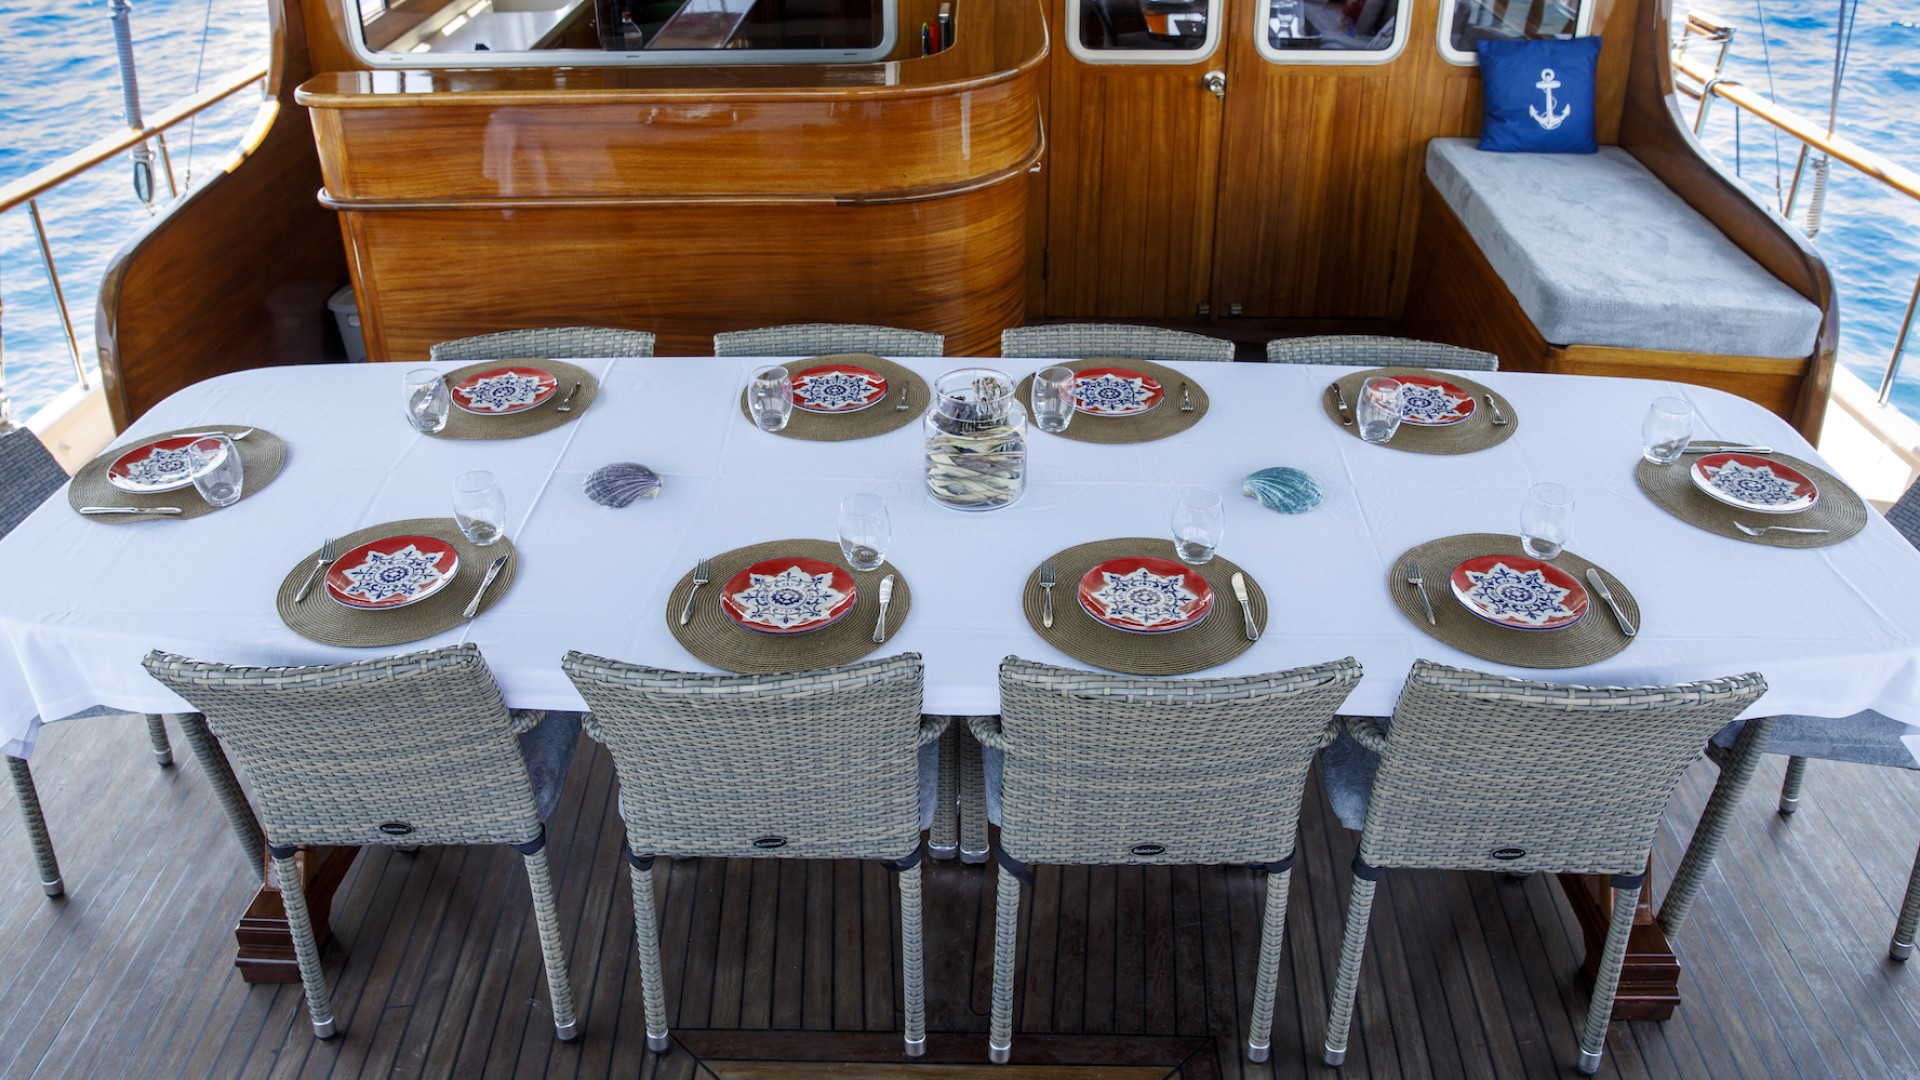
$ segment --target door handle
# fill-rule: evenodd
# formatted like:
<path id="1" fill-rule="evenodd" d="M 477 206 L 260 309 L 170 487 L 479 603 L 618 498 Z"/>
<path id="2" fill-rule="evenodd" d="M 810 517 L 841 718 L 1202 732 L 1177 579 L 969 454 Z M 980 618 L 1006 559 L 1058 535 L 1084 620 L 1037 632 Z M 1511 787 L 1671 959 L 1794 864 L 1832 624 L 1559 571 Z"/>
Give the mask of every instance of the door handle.
<path id="1" fill-rule="evenodd" d="M 1226 77 L 1223 71 L 1215 70 L 1204 73 L 1202 81 L 1203 87 L 1220 99 L 1224 101 L 1226 85 Z"/>

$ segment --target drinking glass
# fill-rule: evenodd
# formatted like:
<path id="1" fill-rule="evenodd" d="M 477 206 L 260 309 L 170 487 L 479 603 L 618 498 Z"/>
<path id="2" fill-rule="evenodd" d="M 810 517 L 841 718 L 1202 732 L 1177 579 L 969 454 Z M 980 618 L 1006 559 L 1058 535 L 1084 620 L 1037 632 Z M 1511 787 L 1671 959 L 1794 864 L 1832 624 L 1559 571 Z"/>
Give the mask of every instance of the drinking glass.
<path id="1" fill-rule="evenodd" d="M 1191 565 L 1202 565 L 1213 558 L 1223 536 L 1224 518 L 1221 497 L 1214 491 L 1194 488 L 1180 492 L 1172 517 L 1172 535 L 1177 555 L 1181 561 Z"/>
<path id="2" fill-rule="evenodd" d="M 1680 458 L 1685 447 L 1693 436 L 1695 413 L 1693 407 L 1682 398 L 1662 397 L 1653 401 L 1643 422 L 1643 456 L 1650 463 L 1662 465 L 1671 463 Z"/>
<path id="3" fill-rule="evenodd" d="M 194 465 L 193 483 L 196 490 L 209 505 L 222 508 L 238 501 L 243 494 L 244 472 L 238 449 L 227 435 L 217 434 L 199 439 L 188 446 Z"/>
<path id="4" fill-rule="evenodd" d="M 1400 384 L 1397 380 L 1376 376 L 1365 381 L 1358 396 L 1357 420 L 1361 437 L 1369 443 L 1387 443 L 1396 434 L 1402 418 L 1398 403 Z"/>
<path id="5" fill-rule="evenodd" d="M 871 494 L 857 494 L 845 498 L 840 504 L 838 519 L 838 535 L 840 548 L 850 568 L 857 571 L 872 571 L 882 564 L 891 538 L 890 517 L 880 496 Z"/>
<path id="6" fill-rule="evenodd" d="M 474 545 L 485 547 L 497 542 L 504 534 L 506 510 L 503 493 L 490 471 L 472 471 L 456 476 L 452 488 L 453 511 L 460 529 Z"/>
<path id="7" fill-rule="evenodd" d="M 420 368 L 407 371 L 405 381 L 407 418 L 413 427 L 423 433 L 436 433 L 444 429 L 448 421 L 451 405 L 451 393 L 440 371 L 433 368 Z"/>
<path id="8" fill-rule="evenodd" d="M 1574 523 L 1575 503 L 1573 493 L 1566 485 L 1548 482 L 1534 484 L 1526 497 L 1520 519 L 1520 531 L 1523 547 L 1529 555 L 1544 560 L 1553 560 L 1571 539 Z"/>
<path id="9" fill-rule="evenodd" d="M 1034 375 L 1031 387 L 1031 398 L 1035 425 L 1044 431 L 1056 433 L 1067 429 L 1074 415 L 1074 392 L 1075 374 L 1068 368 L 1061 365 L 1043 369 Z"/>
<path id="10" fill-rule="evenodd" d="M 749 388 L 748 400 L 749 410 L 757 426 L 764 431 L 777 432 L 783 429 L 789 421 L 793 408 L 792 380 L 786 367 L 772 366 L 755 370 Z"/>

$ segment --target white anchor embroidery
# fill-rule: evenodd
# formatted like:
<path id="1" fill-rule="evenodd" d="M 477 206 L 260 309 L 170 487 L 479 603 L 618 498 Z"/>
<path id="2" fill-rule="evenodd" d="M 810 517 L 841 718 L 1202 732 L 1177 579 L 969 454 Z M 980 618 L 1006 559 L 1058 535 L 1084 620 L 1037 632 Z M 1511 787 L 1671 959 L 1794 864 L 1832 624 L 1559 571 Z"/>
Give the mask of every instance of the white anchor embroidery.
<path id="1" fill-rule="evenodd" d="M 1543 90 L 1545 95 L 1546 110 L 1544 114 L 1533 106 L 1529 106 L 1529 112 L 1533 119 L 1545 130 L 1554 130 L 1567 119 L 1571 111 L 1571 104 L 1564 104 L 1556 116 L 1553 90 L 1563 85 L 1556 79 L 1554 69 L 1548 68 L 1541 71 L 1541 80 L 1534 85 Z"/>

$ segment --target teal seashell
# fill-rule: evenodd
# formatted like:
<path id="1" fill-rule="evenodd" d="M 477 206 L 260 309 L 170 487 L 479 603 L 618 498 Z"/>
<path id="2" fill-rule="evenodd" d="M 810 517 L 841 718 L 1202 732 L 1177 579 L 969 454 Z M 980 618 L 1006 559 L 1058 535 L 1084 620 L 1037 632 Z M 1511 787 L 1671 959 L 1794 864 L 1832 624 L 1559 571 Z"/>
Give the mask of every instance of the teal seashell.
<path id="1" fill-rule="evenodd" d="M 1260 470 L 1249 475 L 1243 483 L 1243 491 L 1247 496 L 1257 498 L 1263 506 L 1279 512 L 1291 514 L 1303 513 L 1319 506 L 1325 497 L 1320 484 L 1310 475 L 1300 470 L 1288 467 L 1274 467 Z"/>

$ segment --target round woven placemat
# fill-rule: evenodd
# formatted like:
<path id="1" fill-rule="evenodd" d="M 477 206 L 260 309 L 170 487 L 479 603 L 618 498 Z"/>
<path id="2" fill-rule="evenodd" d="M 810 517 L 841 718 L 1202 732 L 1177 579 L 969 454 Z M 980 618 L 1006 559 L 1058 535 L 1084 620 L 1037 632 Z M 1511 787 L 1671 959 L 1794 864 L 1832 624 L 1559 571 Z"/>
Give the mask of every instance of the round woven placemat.
<path id="1" fill-rule="evenodd" d="M 144 521 L 188 519 L 222 510 L 205 502 L 192 485 L 169 492 L 142 494 L 128 493 L 112 486 L 105 477 L 111 463 L 132 447 L 176 435 L 216 432 L 231 434 L 246 430 L 248 425 L 216 424 L 181 428 L 123 443 L 82 466 L 73 477 L 68 489 L 70 505 L 76 510 L 84 506 L 180 507 L 179 515 L 125 515 L 91 516 L 87 519 L 104 524 L 125 524 Z M 255 494 L 275 478 L 285 463 L 286 445 L 277 435 L 257 427 L 247 438 L 234 444 L 240 452 L 243 470 L 241 502 Z"/>
<path id="2" fill-rule="evenodd" d="M 1076 411 L 1066 430 L 1048 434 L 1090 443 L 1117 444 L 1150 442 L 1183 432 L 1198 424 L 1210 408 L 1210 399 L 1198 381 L 1182 372 L 1144 360 L 1108 358 L 1089 358 L 1081 360 L 1063 361 L 1059 364 L 1077 372 L 1094 367 L 1121 367 L 1148 375 L 1161 383 L 1164 393 L 1162 402 L 1146 413 L 1127 416 L 1097 416 Z M 1030 412 L 1032 377 L 1029 373 L 1016 387 L 1016 399 Z M 1193 412 L 1181 412 L 1181 383 L 1189 388 Z"/>
<path id="3" fill-rule="evenodd" d="M 1477 403 L 1474 413 L 1465 421 L 1442 427 L 1427 427 L 1403 423 L 1390 441 L 1381 445 L 1409 452 L 1439 455 L 1465 454 L 1489 448 L 1503 442 L 1514 434 L 1520 423 L 1518 412 L 1506 398 L 1479 383 L 1452 372 L 1406 367 L 1387 367 L 1354 372 L 1340 377 L 1337 381 L 1357 422 L 1351 425 L 1341 424 L 1340 413 L 1331 389 L 1321 390 L 1323 409 L 1328 418 L 1356 439 L 1360 438 L 1357 417 L 1360 388 L 1366 379 L 1382 376 L 1391 377 L 1413 375 L 1442 379 L 1472 393 Z M 1490 392 L 1507 424 L 1495 425 L 1485 399 Z"/>
<path id="4" fill-rule="evenodd" d="M 1076 593 L 1079 580 L 1096 565 L 1113 558 L 1148 556 L 1176 560 L 1173 544 L 1168 539 L 1120 538 L 1077 545 L 1053 555 L 1056 573 L 1053 628 L 1043 627 L 1044 591 L 1038 587 L 1038 566 L 1024 581 L 1022 595 L 1023 614 L 1036 634 L 1071 657 L 1104 669 L 1134 675 L 1178 675 L 1204 670 L 1232 660 L 1256 644 L 1245 636 L 1242 612 L 1231 588 L 1231 575 L 1243 568 L 1220 556 L 1195 569 L 1215 592 L 1214 608 L 1200 623 L 1184 630 L 1154 634 L 1132 633 L 1100 624 L 1080 606 Z M 1265 631 L 1269 610 L 1264 593 L 1250 573 L 1245 577 L 1256 627 Z"/>
<path id="5" fill-rule="evenodd" d="M 473 374 L 502 366 L 534 366 L 552 373 L 558 382 L 557 390 L 546 402 L 522 412 L 499 415 L 483 415 L 468 412 L 455 405 L 450 408 L 448 425 L 431 437 L 458 440 L 496 440 L 526 437 L 557 428 L 580 417 L 596 399 L 599 387 L 596 378 L 584 369 L 562 360 L 539 358 L 502 358 L 465 366 L 448 373 L 445 377 L 449 388 Z M 581 385 L 574 395 L 569 413 L 559 413 L 557 408 L 576 381 Z"/>
<path id="6" fill-rule="evenodd" d="M 1472 613 L 1454 596 L 1448 580 L 1454 568 L 1468 559 L 1484 555 L 1525 555 L 1519 537 L 1505 534 L 1462 534 L 1417 545 L 1393 561 L 1387 584 L 1395 605 L 1415 626 L 1450 646 L 1480 658 L 1512 666 L 1531 668 L 1571 668 L 1597 663 L 1621 652 L 1634 640 L 1623 634 L 1604 601 L 1593 592 L 1584 575 L 1589 568 L 1598 569 L 1627 618 L 1643 630 L 1640 609 L 1631 592 L 1612 573 L 1564 549 L 1553 564 L 1579 579 L 1591 596 L 1587 614 L 1571 627 L 1551 631 L 1525 630 L 1498 626 Z M 1438 625 L 1429 626 L 1416 589 L 1406 581 L 1404 567 L 1409 560 L 1418 560 Z"/>
<path id="7" fill-rule="evenodd" d="M 318 547 L 296 563 L 280 584 L 276 598 L 276 608 L 285 625 L 305 637 L 324 644 L 353 647 L 383 647 L 421 640 L 465 624 L 462 614 L 493 559 L 504 553 L 511 556 L 489 588 L 475 618 L 494 607 L 507 594 L 517 570 L 518 554 L 511 540 L 505 538 L 483 548 L 468 541 L 453 518 L 423 518 L 391 522 L 362 529 L 336 538 L 336 550 L 342 554 L 361 544 L 393 536 L 424 535 L 444 540 L 454 545 L 460 561 L 453 580 L 430 598 L 401 608 L 379 611 L 354 610 L 329 598 L 320 580 L 299 605 L 292 601 L 320 556 Z"/>
<path id="8" fill-rule="evenodd" d="M 719 599 L 722 586 L 740 570 L 764 560 L 789 557 L 817 559 L 845 567 L 838 544 L 818 540 L 798 539 L 761 543 L 727 551 L 711 559 L 709 584 L 700 588 L 689 623 L 680 626 L 679 616 L 692 587 L 692 571 L 680 578 L 670 591 L 665 611 L 666 624 L 676 640 L 699 660 L 718 668 L 739 673 L 794 672 L 851 663 L 885 646 L 871 640 L 879 614 L 878 586 L 888 573 L 896 578 L 887 618 L 887 640 L 891 642 L 905 622 L 912 600 L 907 580 L 890 561 L 871 571 L 853 573 L 857 594 L 854 610 L 829 627 L 811 632 L 785 635 L 756 632 L 740 626 L 723 612 Z"/>
<path id="9" fill-rule="evenodd" d="M 824 355 L 786 363 L 790 373 L 813 367 L 836 363 L 862 367 L 881 375 L 888 383 L 887 398 L 852 413 L 822 414 L 794 408 L 786 427 L 774 435 L 806 441 L 843 441 L 870 437 L 894 431 L 919 419 L 929 402 L 930 391 L 927 383 L 915 373 L 882 357 L 859 353 Z M 738 403 L 742 414 L 752 424 L 744 386 Z M 907 390 L 909 407 L 904 410 L 897 408 L 903 387 Z"/>
<path id="10" fill-rule="evenodd" d="M 1712 498 L 1695 487 L 1688 474 L 1698 455 L 1686 455 L 1671 465 L 1655 465 L 1641 458 L 1635 469 L 1636 482 L 1654 502 L 1680 520 L 1717 535 L 1751 543 L 1786 548 L 1818 548 L 1842 542 L 1859 533 L 1868 522 L 1870 510 L 1858 494 L 1832 474 L 1797 457 L 1778 453 L 1766 455 L 1804 473 L 1815 482 L 1819 495 L 1813 508 L 1793 514 L 1766 514 L 1742 511 Z M 1772 525 L 1828 529 L 1828 535 L 1770 532 L 1758 537 L 1746 535 L 1733 526 L 1737 520 L 1756 528 Z M 1695 445 L 1740 445 L 1723 441 L 1701 441 Z"/>

